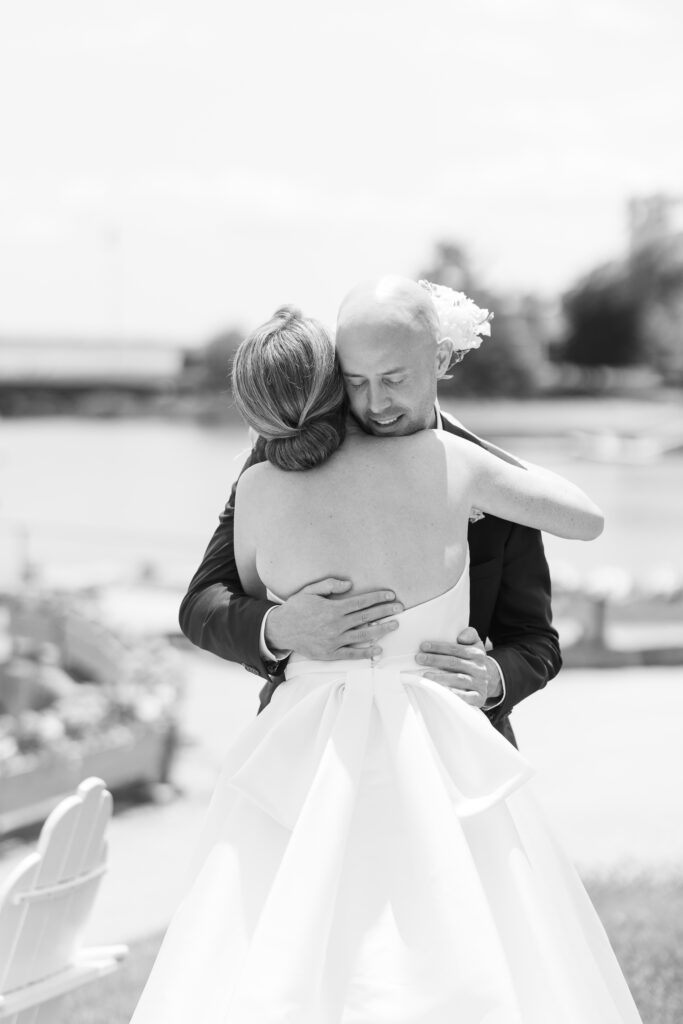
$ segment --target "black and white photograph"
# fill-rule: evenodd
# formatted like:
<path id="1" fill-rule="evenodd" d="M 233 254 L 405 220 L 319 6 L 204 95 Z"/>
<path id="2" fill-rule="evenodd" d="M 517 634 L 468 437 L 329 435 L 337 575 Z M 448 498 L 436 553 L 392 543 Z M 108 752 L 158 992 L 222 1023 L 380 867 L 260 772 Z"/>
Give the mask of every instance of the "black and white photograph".
<path id="1" fill-rule="evenodd" d="M 36 1024 L 675 1024 L 683 1022 L 683 370 L 683 10 L 670 0 L 580 0 L 569 6 L 530 0 L 348 0 L 344 4 L 163 0 L 30 0 L 0 6 L 0 1022 Z"/>

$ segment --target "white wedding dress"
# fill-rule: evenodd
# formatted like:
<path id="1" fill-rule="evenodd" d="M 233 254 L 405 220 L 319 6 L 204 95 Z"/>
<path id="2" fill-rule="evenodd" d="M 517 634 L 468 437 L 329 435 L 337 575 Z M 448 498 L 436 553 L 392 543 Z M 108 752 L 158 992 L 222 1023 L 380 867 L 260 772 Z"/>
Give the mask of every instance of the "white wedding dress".
<path id="1" fill-rule="evenodd" d="M 525 784 L 533 771 L 523 757 L 474 709 L 444 687 L 422 678 L 413 656 L 424 637 L 455 638 L 468 621 L 469 581 L 467 567 L 458 583 L 444 594 L 398 615 L 400 628 L 382 640 L 383 656 L 373 664 L 359 661 L 317 662 L 291 657 L 285 682 L 227 753 L 189 874 L 188 889 L 172 920 L 131 1024 L 621 1024 L 641 1021 L 601 924 L 572 865 L 548 829 Z"/>

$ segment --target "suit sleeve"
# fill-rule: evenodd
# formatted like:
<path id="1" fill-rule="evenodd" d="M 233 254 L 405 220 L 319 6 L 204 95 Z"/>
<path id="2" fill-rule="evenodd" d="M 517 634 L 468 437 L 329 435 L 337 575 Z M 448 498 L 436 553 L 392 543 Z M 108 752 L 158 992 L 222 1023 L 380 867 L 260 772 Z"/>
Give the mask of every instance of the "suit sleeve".
<path id="1" fill-rule="evenodd" d="M 219 517 L 219 522 L 180 606 L 179 621 L 182 632 L 193 644 L 224 659 L 242 664 L 247 669 L 267 679 L 270 674 L 277 674 L 281 667 L 281 663 L 265 661 L 260 654 L 260 634 L 263 617 L 275 603 L 252 597 L 244 592 L 236 566 L 234 547 L 234 511 L 236 484 L 234 484 L 229 499 Z M 242 472 L 260 459 L 253 451 Z"/>
<path id="2" fill-rule="evenodd" d="M 541 688 L 558 673 L 562 664 L 558 635 L 552 624 L 550 575 L 540 531 L 513 524 L 505 546 L 502 576 L 489 634 L 493 647 L 489 653 L 499 664 L 504 675 L 506 692 L 504 702 L 487 712 L 493 724 L 509 714 L 515 705 Z"/>

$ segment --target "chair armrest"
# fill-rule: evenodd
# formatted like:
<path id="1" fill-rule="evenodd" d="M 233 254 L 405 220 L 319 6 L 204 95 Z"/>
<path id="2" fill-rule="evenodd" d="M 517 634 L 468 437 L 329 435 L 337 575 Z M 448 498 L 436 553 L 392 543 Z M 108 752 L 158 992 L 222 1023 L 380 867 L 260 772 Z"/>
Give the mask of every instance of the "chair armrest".
<path id="1" fill-rule="evenodd" d="M 88 948 L 80 951 L 76 963 L 52 976 L 0 995 L 0 1020 L 10 1018 L 21 1011 L 42 1004 L 66 994 L 85 984 L 103 977 L 117 969 L 128 952 L 128 948 L 124 945 Z"/>

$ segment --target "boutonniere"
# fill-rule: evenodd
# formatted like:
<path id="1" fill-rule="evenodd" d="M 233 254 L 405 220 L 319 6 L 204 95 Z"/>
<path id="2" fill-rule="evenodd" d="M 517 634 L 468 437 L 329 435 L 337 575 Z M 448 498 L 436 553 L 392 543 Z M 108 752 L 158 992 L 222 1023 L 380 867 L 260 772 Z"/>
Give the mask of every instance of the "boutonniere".
<path id="1" fill-rule="evenodd" d="M 485 518 L 485 514 L 481 511 L 475 508 L 472 508 L 469 517 L 469 523 L 475 523 Z"/>

